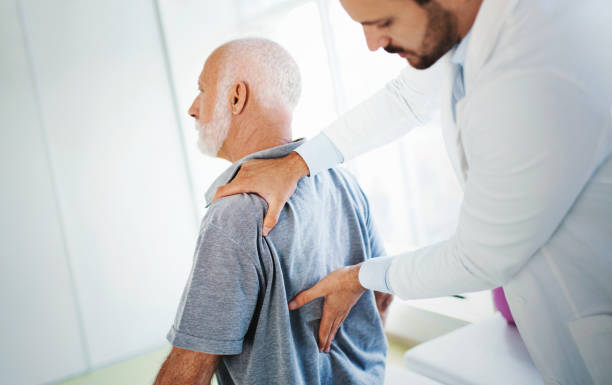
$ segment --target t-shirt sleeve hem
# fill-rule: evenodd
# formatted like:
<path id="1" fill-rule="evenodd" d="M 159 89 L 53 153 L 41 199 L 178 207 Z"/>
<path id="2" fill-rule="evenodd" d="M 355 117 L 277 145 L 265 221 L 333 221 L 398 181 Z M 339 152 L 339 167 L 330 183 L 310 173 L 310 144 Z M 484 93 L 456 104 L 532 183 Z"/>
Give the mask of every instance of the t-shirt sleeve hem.
<path id="1" fill-rule="evenodd" d="M 167 340 L 174 346 L 184 349 L 196 351 L 209 354 L 226 355 L 233 355 L 240 354 L 242 351 L 243 340 L 216 340 L 193 336 L 179 331 L 173 326 L 167 335 Z"/>

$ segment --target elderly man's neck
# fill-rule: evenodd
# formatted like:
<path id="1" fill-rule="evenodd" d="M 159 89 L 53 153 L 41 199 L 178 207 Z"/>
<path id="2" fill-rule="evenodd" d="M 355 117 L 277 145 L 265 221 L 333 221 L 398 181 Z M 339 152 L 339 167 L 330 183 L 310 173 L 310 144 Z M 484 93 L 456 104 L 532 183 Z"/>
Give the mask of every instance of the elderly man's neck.
<path id="1" fill-rule="evenodd" d="M 218 157 L 223 158 L 233 163 L 253 153 L 279 146 L 288 143 L 292 141 L 291 118 L 291 114 L 278 112 L 274 114 L 261 115 L 256 118 L 243 119 L 235 122 L 230 131 L 223 146 L 219 152 Z"/>

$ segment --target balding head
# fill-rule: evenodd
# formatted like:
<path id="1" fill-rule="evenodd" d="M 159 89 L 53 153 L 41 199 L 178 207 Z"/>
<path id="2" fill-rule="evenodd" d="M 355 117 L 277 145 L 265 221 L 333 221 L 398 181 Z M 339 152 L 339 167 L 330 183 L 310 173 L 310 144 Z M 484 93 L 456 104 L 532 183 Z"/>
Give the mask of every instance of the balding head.
<path id="1" fill-rule="evenodd" d="M 219 47 L 211 54 L 211 58 L 215 57 L 220 70 L 220 80 L 228 84 L 243 80 L 251 84 L 253 96 L 265 106 L 273 107 L 279 104 L 286 104 L 287 108 L 292 109 L 297 105 L 301 91 L 301 80 L 298 65 L 287 51 L 277 43 L 266 39 L 256 38 L 245 38 L 231 41 Z"/>
<path id="2" fill-rule="evenodd" d="M 199 80 L 200 91 L 189 111 L 190 115 L 196 118 L 196 125 L 200 132 L 200 149 L 207 154 L 224 158 L 235 162 L 237 156 L 244 155 L 288 141 L 291 137 L 290 127 L 292 112 L 298 102 L 301 91 L 301 80 L 297 64 L 284 48 L 270 40 L 255 38 L 248 38 L 231 41 L 217 48 L 208 58 Z"/>

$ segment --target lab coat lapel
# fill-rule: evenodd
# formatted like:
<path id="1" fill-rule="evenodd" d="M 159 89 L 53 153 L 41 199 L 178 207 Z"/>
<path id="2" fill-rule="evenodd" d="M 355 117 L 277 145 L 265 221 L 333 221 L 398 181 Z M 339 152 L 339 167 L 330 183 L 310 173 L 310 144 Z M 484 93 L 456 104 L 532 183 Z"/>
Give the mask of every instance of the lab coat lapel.
<path id="1" fill-rule="evenodd" d="M 441 60 L 444 60 L 444 75 L 443 83 L 447 86 L 442 88 L 441 99 L 441 122 L 443 134 L 449 158 L 454 169 L 459 183 L 463 187 L 467 179 L 467 169 L 464 158 L 465 158 L 464 151 L 461 143 L 459 125 L 456 124 L 453 114 L 452 94 L 453 88 L 453 83 L 456 73 L 456 66 L 449 61 L 450 55 L 449 53 Z M 457 117 L 460 116 L 459 111 L 457 107 Z"/>
<path id="2" fill-rule="evenodd" d="M 472 28 L 472 34 L 466 54 L 466 62 L 464 68 L 464 77 L 466 85 L 466 93 L 469 92 L 467 86 L 477 75 L 490 57 L 498 43 L 502 30 L 505 25 L 504 21 L 517 4 L 518 0 L 483 0 L 482 4 Z"/>
<path id="3" fill-rule="evenodd" d="M 450 61 L 450 53 L 443 58 L 445 62 L 444 81 L 447 87 L 443 89 L 441 96 L 441 111 L 442 127 L 448 154 L 462 188 L 467 181 L 469 168 L 462 142 L 462 130 L 463 126 L 462 119 L 470 93 L 470 88 L 476 81 L 478 75 L 494 50 L 504 25 L 503 21 L 516 5 L 517 0 L 484 0 L 482 4 L 472 29 L 472 35 L 467 50 L 464 71 L 464 84 L 466 93 L 464 98 L 456 103 L 456 114 L 453 114 L 452 93 L 454 81 L 457 69 Z"/>

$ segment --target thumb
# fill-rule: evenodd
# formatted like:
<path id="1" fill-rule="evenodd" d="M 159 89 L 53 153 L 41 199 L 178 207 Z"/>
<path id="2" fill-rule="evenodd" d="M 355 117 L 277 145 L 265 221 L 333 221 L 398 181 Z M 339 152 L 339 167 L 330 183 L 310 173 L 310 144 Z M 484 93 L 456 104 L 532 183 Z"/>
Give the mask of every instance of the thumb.
<path id="1" fill-rule="evenodd" d="M 269 203 L 267 212 L 263 222 L 263 235 L 267 236 L 268 234 L 277 223 L 281 212 L 285 202 L 280 201 L 275 199 L 270 201 Z"/>
<path id="2" fill-rule="evenodd" d="M 289 310 L 295 310 L 309 303 L 315 299 L 323 296 L 319 288 L 319 284 L 318 283 L 310 289 L 300 292 L 289 304 Z"/>
<path id="3" fill-rule="evenodd" d="M 211 200 L 211 204 L 218 200 L 219 199 L 224 197 L 241 193 L 246 192 L 241 186 L 234 181 L 228 184 L 221 186 L 217 189 L 214 197 L 212 201 Z"/>

